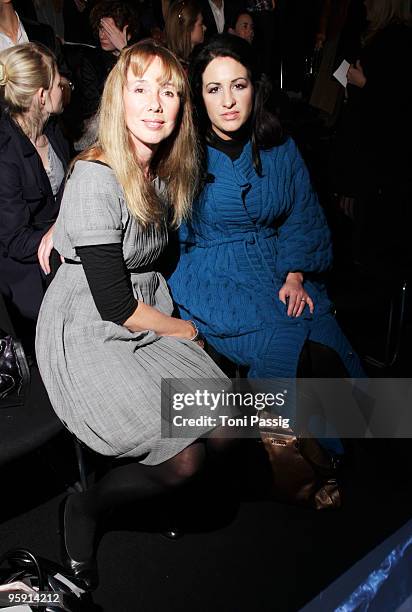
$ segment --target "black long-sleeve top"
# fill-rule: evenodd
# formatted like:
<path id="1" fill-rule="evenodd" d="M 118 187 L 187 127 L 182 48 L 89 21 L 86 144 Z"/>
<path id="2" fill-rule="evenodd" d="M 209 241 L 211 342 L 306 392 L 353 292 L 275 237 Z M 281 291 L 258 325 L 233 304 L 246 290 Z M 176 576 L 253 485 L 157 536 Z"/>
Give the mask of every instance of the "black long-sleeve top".
<path id="1" fill-rule="evenodd" d="M 107 320 L 121 325 L 132 315 L 139 303 L 134 296 L 130 277 L 124 261 L 121 242 L 99 245 L 76 247 L 76 253 L 80 258 L 96 306 L 103 320 Z"/>

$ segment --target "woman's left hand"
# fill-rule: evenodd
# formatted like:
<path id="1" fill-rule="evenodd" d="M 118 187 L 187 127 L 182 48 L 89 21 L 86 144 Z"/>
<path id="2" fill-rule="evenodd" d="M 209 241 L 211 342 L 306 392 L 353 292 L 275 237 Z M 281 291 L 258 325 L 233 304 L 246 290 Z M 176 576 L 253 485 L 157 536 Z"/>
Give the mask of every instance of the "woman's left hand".
<path id="1" fill-rule="evenodd" d="M 288 308 L 287 312 L 288 316 L 292 316 L 297 317 L 301 315 L 306 305 L 308 305 L 311 315 L 314 311 L 314 304 L 311 298 L 304 288 L 303 285 L 303 278 L 302 274 L 298 272 L 299 273 L 289 273 L 284 284 L 279 292 L 279 298 L 285 305 L 288 298 Z"/>
<path id="2" fill-rule="evenodd" d="M 347 73 L 347 77 L 348 83 L 357 87 L 362 88 L 366 85 L 367 80 L 360 62 L 359 59 L 354 67 L 353 63 L 349 68 Z"/>
<path id="3" fill-rule="evenodd" d="M 42 238 L 40 244 L 38 248 L 38 259 L 41 267 L 43 271 L 46 275 L 50 274 L 51 270 L 49 261 L 51 252 L 54 246 L 53 239 L 54 223 Z"/>
<path id="4" fill-rule="evenodd" d="M 103 27 L 107 34 L 111 42 L 116 49 L 120 51 L 127 46 L 128 39 L 127 34 L 127 25 L 121 30 L 117 27 L 112 17 L 103 17 L 100 22 L 101 26 Z"/>

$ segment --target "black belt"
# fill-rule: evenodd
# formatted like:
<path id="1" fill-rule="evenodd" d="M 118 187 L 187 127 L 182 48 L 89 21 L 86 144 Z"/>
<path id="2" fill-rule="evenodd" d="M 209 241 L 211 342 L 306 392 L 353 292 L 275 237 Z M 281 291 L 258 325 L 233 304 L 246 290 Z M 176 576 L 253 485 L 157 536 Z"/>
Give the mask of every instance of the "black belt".
<path id="1" fill-rule="evenodd" d="M 130 273 L 142 274 L 140 273 L 154 272 L 156 271 L 152 264 L 147 264 L 149 265 L 139 267 L 139 268 L 128 269 L 126 270 Z M 65 257 L 64 262 L 69 264 L 76 265 L 82 265 L 82 262 L 80 261 L 73 260 Z"/>

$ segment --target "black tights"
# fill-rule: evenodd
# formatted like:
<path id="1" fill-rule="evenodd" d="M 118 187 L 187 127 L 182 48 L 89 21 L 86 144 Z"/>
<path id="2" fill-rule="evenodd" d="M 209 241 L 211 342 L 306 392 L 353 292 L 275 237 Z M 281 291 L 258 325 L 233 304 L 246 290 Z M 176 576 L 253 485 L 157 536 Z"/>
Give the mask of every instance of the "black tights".
<path id="1" fill-rule="evenodd" d="M 71 556 L 78 561 L 86 560 L 92 554 L 97 524 L 98 520 L 109 511 L 124 505 L 163 494 L 191 480 L 204 466 L 206 459 L 215 461 L 221 453 L 225 451 L 232 441 L 219 436 L 219 430 L 214 430 L 207 439 L 195 442 L 170 459 L 160 464 L 151 466 L 142 464 L 138 461 L 131 461 L 112 468 L 96 483 L 85 492 L 70 496 L 66 508 L 66 545 Z"/>

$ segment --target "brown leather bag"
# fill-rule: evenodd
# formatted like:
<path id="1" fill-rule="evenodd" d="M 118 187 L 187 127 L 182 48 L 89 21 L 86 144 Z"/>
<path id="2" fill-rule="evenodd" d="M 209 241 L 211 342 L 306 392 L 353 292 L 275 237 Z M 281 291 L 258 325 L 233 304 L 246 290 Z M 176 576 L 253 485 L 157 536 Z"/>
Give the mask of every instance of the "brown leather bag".
<path id="1" fill-rule="evenodd" d="M 265 426 L 260 428 L 260 434 L 272 468 L 275 498 L 284 502 L 307 506 L 318 510 L 325 509 L 338 509 L 341 505 L 341 494 L 337 478 L 338 465 L 337 460 L 326 451 L 315 438 L 298 436 L 290 429 L 283 429 L 279 427 Z M 274 417 L 272 413 L 261 413 L 262 418 Z"/>

